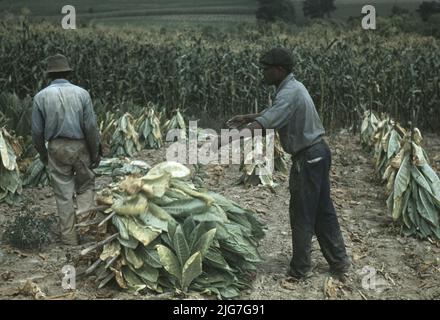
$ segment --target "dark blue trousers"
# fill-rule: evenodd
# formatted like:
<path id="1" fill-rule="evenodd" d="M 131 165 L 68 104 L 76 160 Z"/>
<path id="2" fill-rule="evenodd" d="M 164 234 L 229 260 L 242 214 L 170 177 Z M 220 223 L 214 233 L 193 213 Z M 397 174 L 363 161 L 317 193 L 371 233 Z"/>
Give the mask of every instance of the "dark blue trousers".
<path id="1" fill-rule="evenodd" d="M 291 273 L 299 277 L 305 276 L 311 269 L 311 244 L 312 236 L 316 234 L 322 253 L 329 264 L 331 272 L 344 272 L 350 264 L 334 207 L 330 195 L 330 186 L 329 173 L 331 165 L 331 155 L 329 147 L 324 140 L 295 155 L 291 169 L 289 185 L 291 194 L 290 207 L 290 220 L 292 231 L 293 256 L 290 265 Z"/>

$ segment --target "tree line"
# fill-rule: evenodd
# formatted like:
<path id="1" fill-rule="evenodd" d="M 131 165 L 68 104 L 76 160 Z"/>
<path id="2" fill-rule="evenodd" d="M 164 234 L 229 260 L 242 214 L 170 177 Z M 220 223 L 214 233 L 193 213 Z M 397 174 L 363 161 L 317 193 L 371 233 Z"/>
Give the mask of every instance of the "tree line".
<path id="1" fill-rule="evenodd" d="M 256 18 L 260 21 L 269 22 L 282 21 L 288 23 L 294 23 L 296 19 L 295 7 L 293 0 L 257 0 L 258 6 L 257 5 Z M 302 2 L 302 10 L 305 17 L 312 19 L 330 17 L 332 12 L 336 10 L 335 0 L 306 0 Z M 428 21 L 431 16 L 437 13 L 440 13 L 440 1 L 438 0 L 432 1 L 425 1 L 420 4 L 417 11 L 423 21 Z M 410 13 L 406 9 L 394 5 L 392 11 L 392 15 Z"/>

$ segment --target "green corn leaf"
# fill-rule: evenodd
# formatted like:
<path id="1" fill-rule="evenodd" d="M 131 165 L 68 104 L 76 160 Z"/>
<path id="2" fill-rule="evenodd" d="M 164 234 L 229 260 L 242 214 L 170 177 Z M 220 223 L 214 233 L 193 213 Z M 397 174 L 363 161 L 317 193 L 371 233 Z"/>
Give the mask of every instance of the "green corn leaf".
<path id="1" fill-rule="evenodd" d="M 176 115 L 177 121 L 180 128 L 184 130 L 186 130 L 186 125 L 184 120 L 180 112 L 178 111 L 177 110 Z"/>

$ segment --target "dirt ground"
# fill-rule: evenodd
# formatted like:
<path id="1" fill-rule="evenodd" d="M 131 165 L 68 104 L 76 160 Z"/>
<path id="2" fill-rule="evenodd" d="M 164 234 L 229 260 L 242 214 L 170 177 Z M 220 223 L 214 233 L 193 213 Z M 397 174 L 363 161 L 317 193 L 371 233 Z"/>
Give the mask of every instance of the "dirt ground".
<path id="1" fill-rule="evenodd" d="M 259 249 L 264 261 L 260 266 L 252 290 L 242 292 L 242 299 L 440 299 L 440 245 L 402 236 L 399 229 L 388 215 L 385 203 L 384 188 L 375 176 L 370 155 L 362 150 L 358 138 L 347 132 L 341 132 L 328 138 L 333 157 L 333 163 L 331 176 L 333 197 L 348 251 L 354 265 L 347 282 L 343 284 L 330 278 L 327 264 L 320 251 L 317 241 L 313 241 L 312 259 L 314 264 L 313 276 L 304 282 L 295 283 L 285 276 L 291 253 L 291 239 L 288 212 L 289 194 L 287 177 L 276 176 L 277 186 L 274 193 L 262 187 L 247 188 L 234 184 L 240 176 L 237 166 L 208 167 L 209 177 L 205 180 L 207 188 L 218 192 L 256 211 L 259 217 L 266 225 L 265 230 L 266 234 Z M 62 266 L 72 264 L 80 271 L 85 269 L 91 262 L 88 257 L 79 257 L 79 251 L 85 247 L 72 248 L 64 247 L 55 242 L 38 251 L 27 251 L 14 249 L 3 240 L 0 244 L 0 299 L 33 299 L 19 290 L 27 280 L 32 280 L 49 297 L 71 299 L 163 299 L 171 296 L 140 296 L 121 291 L 114 284 L 99 290 L 92 278 L 78 277 L 75 292 L 67 292 L 62 289 Z M 37 215 L 56 215 L 55 202 L 50 188 L 26 189 L 24 193 L 30 203 L 29 208 Z M 436 172 L 440 173 L 440 137 L 431 135 L 425 138 L 425 146 Z M 2 204 L 0 208 L 0 238 L 4 232 L 6 225 L 23 209 Z M 165 150 L 144 150 L 138 158 L 152 165 L 165 159 Z M 96 181 L 98 189 L 108 184 L 110 178 L 100 178 Z"/>

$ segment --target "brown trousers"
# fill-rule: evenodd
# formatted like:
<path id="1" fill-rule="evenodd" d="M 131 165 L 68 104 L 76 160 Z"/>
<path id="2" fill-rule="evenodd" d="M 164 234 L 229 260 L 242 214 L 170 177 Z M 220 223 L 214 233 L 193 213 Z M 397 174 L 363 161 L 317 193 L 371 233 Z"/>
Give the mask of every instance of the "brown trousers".
<path id="1" fill-rule="evenodd" d="M 55 196 L 60 222 L 60 230 L 63 243 L 71 245 L 78 245 L 78 237 L 75 228 L 76 218 L 74 204 L 74 195 L 76 194 L 77 209 L 80 211 L 86 210 L 94 206 L 94 190 L 95 174 L 90 168 L 91 162 L 90 155 L 85 140 L 74 140 L 61 138 L 50 141 L 48 147 L 48 167 L 52 185 Z"/>

